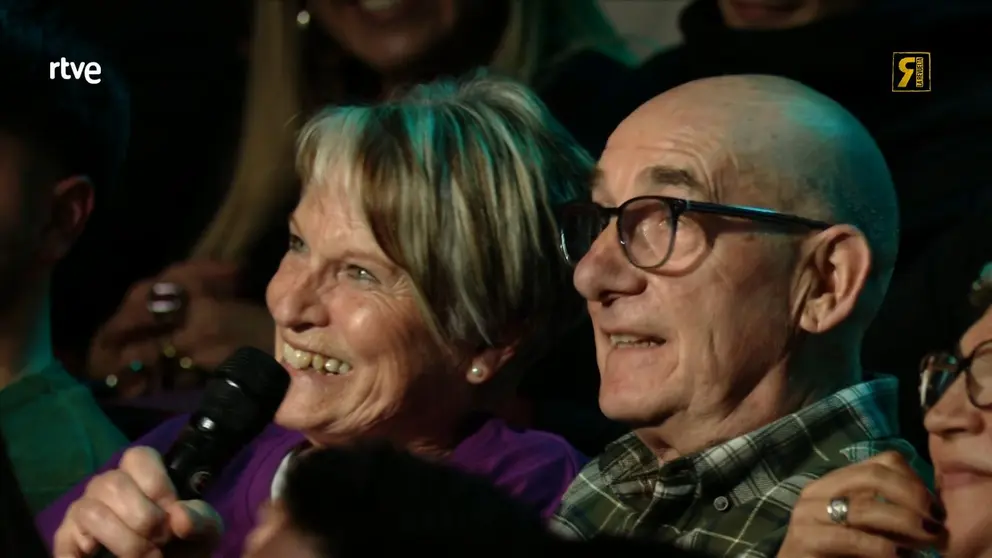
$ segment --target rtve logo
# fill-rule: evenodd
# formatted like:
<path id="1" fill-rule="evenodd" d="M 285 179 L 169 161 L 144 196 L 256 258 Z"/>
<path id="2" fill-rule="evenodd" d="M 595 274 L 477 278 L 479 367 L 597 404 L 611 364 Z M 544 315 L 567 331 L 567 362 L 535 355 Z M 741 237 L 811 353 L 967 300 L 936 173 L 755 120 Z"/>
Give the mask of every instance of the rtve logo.
<path id="1" fill-rule="evenodd" d="M 931 92 L 931 56 L 929 52 L 893 52 L 892 87 L 892 92 Z"/>
<path id="2" fill-rule="evenodd" d="M 103 78 L 99 77 L 102 71 L 100 64 L 95 62 L 67 62 L 66 58 L 62 57 L 60 61 L 56 61 L 50 62 L 50 80 L 55 80 L 58 71 L 60 70 L 60 76 L 62 80 L 77 79 L 75 80 L 84 79 L 91 84 L 99 84 Z M 69 72 L 71 69 L 71 76 Z"/>

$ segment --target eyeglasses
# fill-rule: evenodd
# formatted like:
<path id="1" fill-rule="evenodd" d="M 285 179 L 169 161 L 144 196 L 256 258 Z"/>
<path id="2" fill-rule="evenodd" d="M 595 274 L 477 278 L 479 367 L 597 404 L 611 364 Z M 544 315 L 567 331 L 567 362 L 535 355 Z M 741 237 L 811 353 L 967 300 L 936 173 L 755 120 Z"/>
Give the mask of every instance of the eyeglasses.
<path id="1" fill-rule="evenodd" d="M 964 374 L 969 401 L 977 408 L 983 410 L 992 410 L 992 339 L 979 345 L 969 357 L 961 356 L 959 352 L 937 352 L 926 355 L 921 364 L 921 373 L 919 390 L 921 406 L 925 412 L 934 406 L 960 375 Z"/>
<path id="2" fill-rule="evenodd" d="M 707 246 L 708 241 L 706 233 L 699 224 L 683 217 L 688 213 L 711 214 L 776 225 L 821 230 L 831 227 L 829 223 L 777 212 L 767 209 L 726 205 L 659 196 L 643 196 L 630 199 L 616 208 L 604 207 L 591 202 L 576 202 L 566 205 L 561 212 L 560 250 L 570 264 L 575 265 L 588 253 L 594 242 L 615 217 L 619 243 L 630 264 L 642 269 L 655 269 L 667 264 L 671 268 L 689 267 Z"/>

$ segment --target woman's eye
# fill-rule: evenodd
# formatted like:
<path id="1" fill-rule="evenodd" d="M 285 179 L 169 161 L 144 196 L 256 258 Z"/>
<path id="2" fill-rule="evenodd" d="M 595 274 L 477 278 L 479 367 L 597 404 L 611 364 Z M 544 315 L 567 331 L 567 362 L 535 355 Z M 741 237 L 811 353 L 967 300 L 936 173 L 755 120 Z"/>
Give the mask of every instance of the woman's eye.
<path id="1" fill-rule="evenodd" d="M 290 234 L 289 238 L 288 247 L 289 251 L 296 252 L 302 252 L 306 248 L 304 241 L 299 236 L 294 234 Z"/>
<path id="2" fill-rule="evenodd" d="M 346 272 L 349 276 L 358 281 L 370 283 L 378 283 L 378 279 L 369 271 L 361 267 L 352 265 L 347 268 Z"/>

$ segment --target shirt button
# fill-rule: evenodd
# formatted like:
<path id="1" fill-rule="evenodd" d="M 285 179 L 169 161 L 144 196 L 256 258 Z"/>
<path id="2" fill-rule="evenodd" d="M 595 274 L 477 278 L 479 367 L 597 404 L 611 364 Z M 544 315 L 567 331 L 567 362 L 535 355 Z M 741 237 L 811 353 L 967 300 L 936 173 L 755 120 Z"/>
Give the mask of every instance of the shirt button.
<path id="1" fill-rule="evenodd" d="M 725 496 L 720 496 L 714 499 L 713 504 L 717 511 L 723 512 L 729 509 L 730 505 L 729 501 Z"/>

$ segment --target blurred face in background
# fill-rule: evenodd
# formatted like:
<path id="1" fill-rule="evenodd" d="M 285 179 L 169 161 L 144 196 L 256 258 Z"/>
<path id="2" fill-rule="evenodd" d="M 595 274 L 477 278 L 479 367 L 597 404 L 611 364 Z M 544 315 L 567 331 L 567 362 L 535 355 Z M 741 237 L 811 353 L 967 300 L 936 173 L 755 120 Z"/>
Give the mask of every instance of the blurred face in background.
<path id="1" fill-rule="evenodd" d="M 853 11 L 862 5 L 864 0 L 718 0 L 719 7 L 726 25 L 734 29 L 767 30 L 784 29 L 800 27 L 828 17 Z"/>
<path id="2" fill-rule="evenodd" d="M 420 63 L 435 53 L 436 49 L 466 24 L 470 24 L 495 3 L 503 0 L 308 0 L 307 7 L 315 22 L 348 52 L 378 72 L 383 73 L 401 72 L 408 66 Z"/>
<path id="3" fill-rule="evenodd" d="M 20 288 L 38 253 L 42 226 L 39 195 L 32 196 L 27 188 L 29 180 L 29 153 L 22 143 L 11 136 L 0 132 L 0 312 L 22 294 Z"/>

